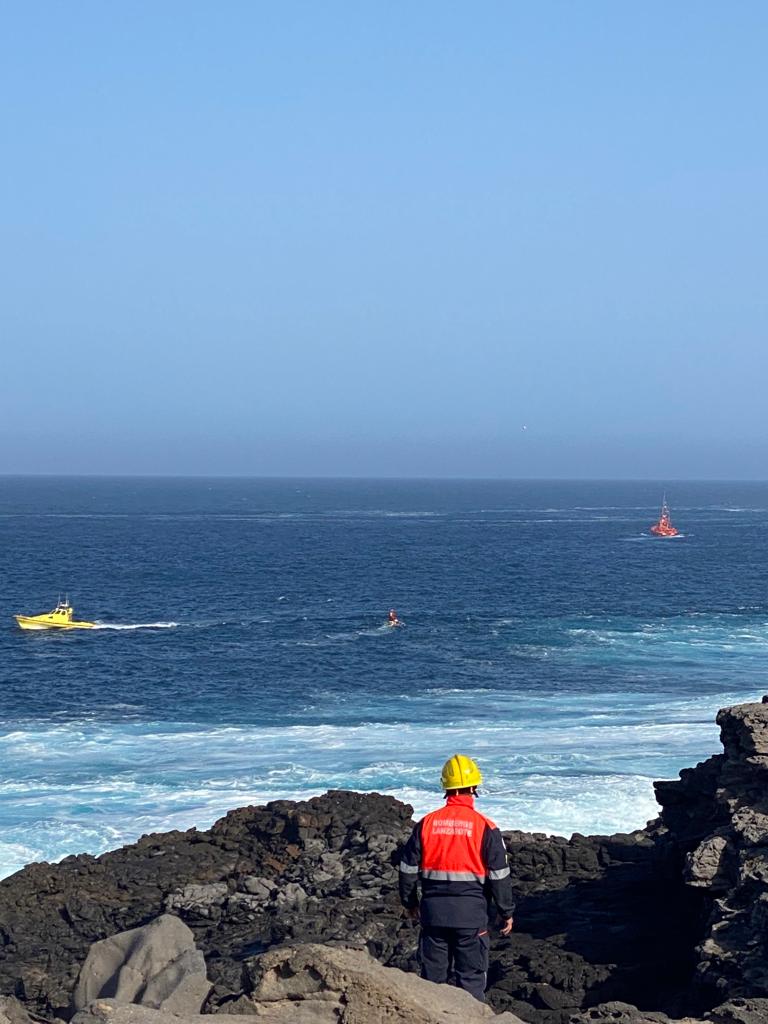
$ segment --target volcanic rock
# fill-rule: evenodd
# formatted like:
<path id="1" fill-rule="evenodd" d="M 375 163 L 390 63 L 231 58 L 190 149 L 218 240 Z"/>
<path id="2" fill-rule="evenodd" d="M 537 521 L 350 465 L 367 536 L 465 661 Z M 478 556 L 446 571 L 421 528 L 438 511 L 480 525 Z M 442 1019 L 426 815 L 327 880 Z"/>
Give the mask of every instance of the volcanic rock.
<path id="1" fill-rule="evenodd" d="M 378 1024 L 383 1021 L 401 1021 L 405 1024 L 460 1024 L 493 1019 L 502 1024 L 523 1024 L 515 1015 L 506 1012 L 496 1016 L 490 1008 L 459 989 L 427 982 L 413 974 L 383 967 L 364 951 L 315 945 L 298 945 L 279 948 L 264 954 L 248 964 L 247 971 L 250 1003 L 275 1013 L 275 1020 L 293 1021 L 296 1004 L 310 1003 L 314 1015 L 306 1017 L 320 1024 L 335 1024 L 340 1021 L 350 1024 Z"/>
<path id="2" fill-rule="evenodd" d="M 143 927 L 123 932 L 95 943 L 91 947 L 80 973 L 73 997 L 74 1010 L 83 1009 L 94 1000 L 103 997 L 111 997 L 118 1003 L 134 1003 L 173 1013 L 199 1013 L 210 991 L 203 954 L 196 949 L 192 932 L 179 918 L 165 914 Z"/>
<path id="3" fill-rule="evenodd" d="M 669 828 L 669 838 L 685 856 L 684 881 L 700 890 L 705 897 L 700 938 L 696 947 L 697 962 L 692 993 L 704 1006 L 722 1002 L 727 997 L 768 998 L 768 703 L 757 703 L 725 708 L 717 716 L 725 753 L 681 774 L 680 782 L 656 784 L 657 797 L 662 805 L 661 821 Z"/>
<path id="4" fill-rule="evenodd" d="M 0 996 L 0 1024 L 33 1024 L 41 1019 L 31 1014 L 24 1005 L 12 996 Z"/>
<path id="5" fill-rule="evenodd" d="M 585 1012 L 573 1015 L 569 1020 L 569 1024 L 671 1024 L 669 1017 L 662 1013 L 640 1011 L 636 1006 L 619 1001 L 612 1001 L 591 1008 Z M 675 1022 L 675 1024 L 698 1024 L 689 1018 L 684 1021 Z"/>
<path id="6" fill-rule="evenodd" d="M 727 1002 L 706 1014 L 706 1021 L 715 1024 L 765 1024 L 768 1020 L 768 999 L 756 998 L 754 999 L 736 999 Z"/>
<path id="7" fill-rule="evenodd" d="M 397 852 L 412 828 L 411 808 L 385 796 L 336 792 L 298 803 L 280 802 L 233 811 L 205 833 L 193 831 L 143 837 L 138 843 L 99 857 L 71 857 L 57 865 L 32 865 L 0 885 L 0 987 L 19 996 L 31 1008 L 48 1015 L 66 1015 L 78 970 L 92 942 L 145 924 L 166 910 L 181 917 L 194 934 L 214 987 L 209 1002 L 211 1010 L 236 1001 L 244 992 L 244 961 L 278 945 L 312 942 L 359 945 L 383 964 L 410 970 L 416 968 L 417 928 L 404 916 L 397 895 Z M 540 1024 L 562 1024 L 572 1012 L 607 999 L 622 997 L 637 1002 L 643 995 L 663 1007 L 686 983 L 693 965 L 692 950 L 699 935 L 686 932 L 699 896 L 686 890 L 669 862 L 671 846 L 660 848 L 655 833 L 642 831 L 626 836 L 563 839 L 513 832 L 506 835 L 518 903 L 516 933 L 493 942 L 488 999 L 493 1006 Z"/>
<path id="8" fill-rule="evenodd" d="M 219 1014 L 234 1013 L 248 1021 L 277 1024 L 378 1024 L 382 1021 L 407 1024 L 471 1024 L 492 1018 L 503 1024 L 522 1024 L 518 1018 L 507 1012 L 496 1017 L 491 1009 L 466 993 L 449 986 L 435 985 L 408 973 L 383 967 L 365 951 L 314 945 L 281 947 L 246 962 L 244 971 L 245 993 L 237 1000 L 219 1007 Z M 181 922 L 166 915 L 149 925 L 92 945 L 76 989 L 76 1024 L 95 1024 L 100 1021 L 116 1024 L 178 1024 L 182 1021 L 211 1021 L 211 1016 L 200 1017 L 199 1011 L 208 987 L 190 988 L 186 981 L 200 982 L 200 972 L 182 976 L 179 984 L 168 984 L 168 963 L 175 963 L 195 948 L 190 946 L 191 934 Z M 28 1018 L 16 1024 L 33 1024 Z"/>
<path id="9" fill-rule="evenodd" d="M 505 834 L 518 904 L 513 935 L 492 942 L 488 998 L 494 1009 L 511 1011 L 532 1024 L 567 1024 L 572 1016 L 620 1001 L 644 1014 L 705 1015 L 762 1013 L 768 985 L 768 703 L 727 708 L 718 715 L 725 752 L 681 772 L 679 780 L 656 783 L 661 818 L 629 836 L 560 838 L 514 832 Z M 247 999 L 251 958 L 280 946 L 311 943 L 361 948 L 383 964 L 408 970 L 415 969 L 417 930 L 401 911 L 397 895 L 397 853 L 412 829 L 411 808 L 385 795 L 336 792 L 299 802 L 280 801 L 230 812 L 205 833 L 193 830 L 144 837 L 137 843 L 99 857 L 68 857 L 58 865 L 34 864 L 0 883 L 0 991 L 17 996 L 30 1011 L 50 1016 L 67 1016 L 78 972 L 92 943 L 147 924 L 167 910 L 184 920 L 204 956 L 213 988 L 205 1008 L 217 1012 Z"/>

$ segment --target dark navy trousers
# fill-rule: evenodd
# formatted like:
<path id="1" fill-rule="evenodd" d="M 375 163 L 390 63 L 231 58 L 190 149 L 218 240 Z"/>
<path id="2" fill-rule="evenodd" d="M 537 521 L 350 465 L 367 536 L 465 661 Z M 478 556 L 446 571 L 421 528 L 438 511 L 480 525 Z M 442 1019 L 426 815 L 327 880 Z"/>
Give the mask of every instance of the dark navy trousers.
<path id="1" fill-rule="evenodd" d="M 422 925 L 419 948 L 423 979 L 439 983 L 446 983 L 453 972 L 458 986 L 467 991 L 477 999 L 484 1002 L 489 955 L 489 937 L 487 929 L 462 929 Z"/>

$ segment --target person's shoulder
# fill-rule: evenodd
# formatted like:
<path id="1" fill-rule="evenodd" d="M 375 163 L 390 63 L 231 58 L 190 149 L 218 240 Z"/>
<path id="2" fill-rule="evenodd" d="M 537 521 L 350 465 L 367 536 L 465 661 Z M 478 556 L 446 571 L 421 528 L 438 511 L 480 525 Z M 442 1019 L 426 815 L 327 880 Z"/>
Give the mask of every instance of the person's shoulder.
<path id="1" fill-rule="evenodd" d="M 495 822 L 476 808 L 473 808 L 475 814 L 481 819 L 484 824 L 486 828 L 493 830 L 498 830 L 498 827 Z"/>

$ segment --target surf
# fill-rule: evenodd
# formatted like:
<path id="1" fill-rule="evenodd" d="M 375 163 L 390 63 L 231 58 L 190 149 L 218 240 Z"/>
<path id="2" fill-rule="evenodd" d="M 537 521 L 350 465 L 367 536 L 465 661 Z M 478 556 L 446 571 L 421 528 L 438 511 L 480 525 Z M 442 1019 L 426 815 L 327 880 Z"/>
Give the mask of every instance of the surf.
<path id="1" fill-rule="evenodd" d="M 180 624 L 174 621 L 161 621 L 146 623 L 114 623 L 102 622 L 97 619 L 92 628 L 98 630 L 111 630 L 120 631 L 162 629 L 176 629 Z"/>

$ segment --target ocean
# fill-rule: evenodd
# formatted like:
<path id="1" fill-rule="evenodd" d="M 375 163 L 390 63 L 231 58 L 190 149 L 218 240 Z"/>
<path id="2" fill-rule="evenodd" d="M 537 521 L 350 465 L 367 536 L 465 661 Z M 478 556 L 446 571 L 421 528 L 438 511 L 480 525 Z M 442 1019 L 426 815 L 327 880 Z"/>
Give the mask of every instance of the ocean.
<path id="1" fill-rule="evenodd" d="M 767 688 L 768 622 L 768 483 L 667 483 L 677 539 L 657 539 L 646 532 L 658 514 L 662 485 L 608 482 L 398 481 L 0 477 L 0 528 L 4 577 L 0 613 L 0 877 L 36 860 L 111 849 L 151 831 L 209 825 L 232 807 L 344 788 L 391 793 L 423 812 L 439 804 L 440 764 L 457 750 L 478 758 L 485 776 L 479 806 L 503 827 L 570 835 L 632 830 L 656 814 L 651 780 L 670 776 L 719 750 L 715 711 L 725 704 L 759 699 Z M 99 622 L 100 629 L 62 633 L 20 631 L 11 616 L 48 610 L 67 593 L 79 618 Z M 385 625 L 388 608 L 395 607 L 406 627 L 392 630 Z"/>

